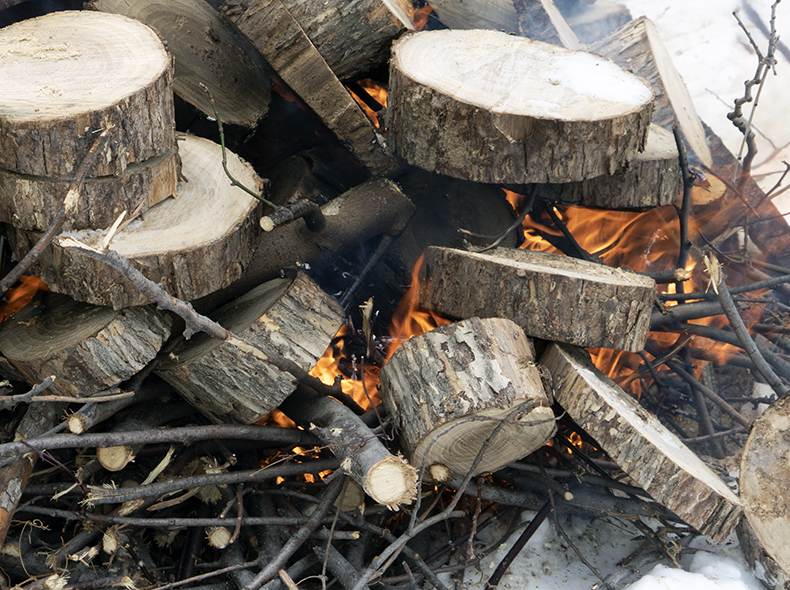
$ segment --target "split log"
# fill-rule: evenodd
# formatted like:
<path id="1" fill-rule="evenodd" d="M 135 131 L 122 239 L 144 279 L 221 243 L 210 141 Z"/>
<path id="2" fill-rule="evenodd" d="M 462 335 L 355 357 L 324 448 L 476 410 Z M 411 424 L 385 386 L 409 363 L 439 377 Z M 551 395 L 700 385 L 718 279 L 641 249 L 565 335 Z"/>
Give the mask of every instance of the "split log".
<path id="1" fill-rule="evenodd" d="M 328 1 L 319 3 L 294 0 L 283 0 L 282 4 L 296 21 L 337 77 L 344 81 L 374 70 L 388 62 L 392 40 L 414 28 L 406 11 L 413 10 L 410 3 L 399 0 L 363 0 L 351 3 L 341 0 Z M 258 0 L 224 0 L 221 10 L 226 14 L 237 17 L 257 4 Z"/>
<path id="2" fill-rule="evenodd" d="M 109 227 L 123 211 L 147 210 L 151 206 L 175 194 L 180 166 L 177 150 L 173 149 L 167 154 L 129 165 L 119 176 L 105 176 L 98 178 L 87 178 L 81 189 L 76 213 L 64 225 L 65 229 L 88 229 Z M 72 181 L 68 179 L 59 179 L 19 174 L 5 170 L 0 170 L 0 220 L 11 224 L 20 229 L 38 231 L 45 231 L 50 225 L 63 204 Z"/>
<path id="3" fill-rule="evenodd" d="M 199 86 L 201 82 L 211 91 L 223 122 L 251 128 L 267 113 L 271 92 L 270 67 L 246 38 L 223 16 L 204 0 L 169 0 L 164 3 L 159 0 L 91 0 L 86 6 L 104 12 L 122 14 L 140 21 L 154 28 L 165 40 L 175 62 L 174 91 L 182 98 L 210 116 L 215 116 L 207 95 Z"/>
<path id="4" fill-rule="evenodd" d="M 607 454 L 640 486 L 656 501 L 672 511 L 685 522 L 694 527 L 702 534 L 722 543 L 735 527 L 742 513 L 741 502 L 719 477 L 711 471 L 700 458 L 610 379 L 594 367 L 586 350 L 551 342 L 540 359 L 540 364 L 551 372 L 555 401 L 563 407 L 571 418 L 594 439 Z"/>
<path id="5" fill-rule="evenodd" d="M 92 176 L 120 174 L 127 165 L 171 152 L 175 146 L 171 59 L 158 36 L 147 26 L 122 16 L 79 11 L 65 11 L 17 23 L 0 30 L 0 79 L 4 80 L 0 97 L 0 168 L 24 174 L 69 179 L 90 149 L 97 133 L 113 124 L 117 129 L 104 152 L 92 169 Z"/>
<path id="6" fill-rule="evenodd" d="M 317 436 L 342 462 L 341 466 L 363 489 L 375 501 L 394 510 L 413 501 L 417 492 L 417 471 L 403 457 L 390 454 L 379 438 L 353 412 L 333 398 L 318 395 L 305 388 L 300 387 L 281 404 L 280 409 L 290 418 Z"/>
<path id="7" fill-rule="evenodd" d="M 609 0 L 596 0 L 590 3 L 583 3 L 579 8 L 566 16 L 567 21 L 581 42 L 587 44 L 592 43 L 612 33 L 632 20 L 631 15 L 628 8 L 618 2 Z"/>
<path id="8" fill-rule="evenodd" d="M 552 0 L 477 0 L 466 2 L 459 2 L 455 0 L 435 0 L 431 2 L 439 19 L 451 29 L 488 29 L 520 34 L 528 38 L 563 46 L 572 49 L 581 49 L 581 43 Z"/>
<path id="9" fill-rule="evenodd" d="M 183 180 L 178 184 L 177 197 L 158 204 L 118 233 L 112 241 L 111 248 L 129 259 L 148 278 L 163 285 L 168 292 L 185 301 L 196 299 L 228 285 L 241 276 L 243 268 L 250 261 L 263 233 L 259 225 L 262 205 L 244 191 L 231 185 L 222 168 L 221 147 L 211 141 L 187 135 L 180 143 Z M 61 238 L 72 237 L 92 247 L 98 247 L 108 231 L 82 231 L 65 232 L 46 249 L 39 262 L 41 277 L 53 291 L 65 293 L 78 300 L 118 308 L 147 304 L 151 301 L 118 272 L 86 256 L 63 248 L 58 244 Z M 258 193 L 263 183 L 249 165 L 233 154 L 228 152 L 228 168 L 238 181 Z M 37 238 L 36 234 L 15 230 L 13 248 L 17 256 L 24 253 Z"/>
<path id="10" fill-rule="evenodd" d="M 590 207 L 597 207 L 609 209 L 640 209 L 672 204 L 678 196 L 682 188 L 682 179 L 676 142 L 672 133 L 652 123 L 645 150 L 637 155 L 634 165 L 627 171 L 613 175 L 606 175 L 578 182 L 538 186 L 536 196 L 542 199 Z"/>
<path id="11" fill-rule="evenodd" d="M 675 66 L 654 25 L 646 16 L 629 23 L 609 36 L 594 43 L 586 48 L 591 52 L 608 57 L 627 70 L 639 76 L 649 83 L 657 97 L 652 122 L 669 130 L 676 118 L 680 129 L 691 150 L 702 164 L 710 168 L 712 164 L 711 154 L 706 139 L 706 134 L 692 101 L 687 88 Z"/>
<path id="12" fill-rule="evenodd" d="M 375 174 L 385 176 L 396 173 L 398 166 L 383 138 L 335 75 L 299 24 L 280 0 L 266 0 L 256 3 L 240 15 L 232 17 L 233 21 L 280 76 L 304 101 L 357 159 Z"/>
<path id="13" fill-rule="evenodd" d="M 788 428 L 790 428 L 790 398 L 785 397 L 776 402 L 754 423 L 743 451 L 741 462 L 739 489 L 744 505 L 745 520 L 739 530 L 739 536 L 745 549 L 745 555 L 753 567 L 762 566 L 769 587 L 786 588 L 790 585 L 790 545 L 788 539 L 788 526 L 790 522 L 790 499 L 786 493 L 790 476 Z"/>
<path id="14" fill-rule="evenodd" d="M 494 31 L 472 31 L 445 30 L 416 33 L 394 43 L 390 69 L 389 106 L 387 112 L 388 140 L 397 154 L 411 164 L 426 170 L 476 182 L 525 184 L 572 182 L 625 170 L 635 159 L 638 151 L 644 150 L 652 108 L 652 93 L 647 84 L 604 58 Z"/>
<path id="15" fill-rule="evenodd" d="M 0 327 L 0 351 L 19 372 L 31 383 L 38 383 L 48 376 L 56 376 L 49 391 L 67 396 L 86 397 L 104 390 L 130 378 L 152 360 L 170 334 L 171 316 L 150 307 L 132 308 L 120 311 L 81 303 L 59 294 L 47 294 L 40 306 L 27 306 Z"/>
<path id="16" fill-rule="evenodd" d="M 251 350 L 242 349 L 235 344 L 211 338 L 201 333 L 175 354 L 173 359 L 162 364 L 156 372 L 208 418 L 218 423 L 226 421 L 247 424 L 255 423 L 276 408 L 296 387 L 296 378 L 262 359 Z M 298 273 L 294 279 L 273 279 L 212 313 L 211 318 L 249 343 L 282 356 L 309 370 L 323 354 L 343 322 L 343 312 L 337 303 L 304 274 Z"/>
<path id="17" fill-rule="evenodd" d="M 547 253 L 499 248 L 483 254 L 430 246 L 426 253 L 420 293 L 420 305 L 456 317 L 506 317 L 516 322 L 530 336 L 588 347 L 600 347 L 636 352 L 642 350 L 647 337 L 655 294 L 655 282 L 649 278 L 630 271 Z"/>
<path id="18" fill-rule="evenodd" d="M 401 432 L 401 440 L 413 465 L 420 466 L 424 463 L 427 473 L 440 478 L 450 470 L 460 475 L 467 475 L 481 448 L 501 421 L 522 405 L 523 409 L 499 432 L 474 470 L 475 474 L 493 472 L 529 454 L 546 443 L 556 431 L 550 399 L 544 390 L 537 367 L 532 343 L 514 322 L 500 318 L 484 319 L 472 318 L 464 321 L 446 325 L 407 341 L 398 349 L 381 372 L 381 394 L 388 411 Z"/>

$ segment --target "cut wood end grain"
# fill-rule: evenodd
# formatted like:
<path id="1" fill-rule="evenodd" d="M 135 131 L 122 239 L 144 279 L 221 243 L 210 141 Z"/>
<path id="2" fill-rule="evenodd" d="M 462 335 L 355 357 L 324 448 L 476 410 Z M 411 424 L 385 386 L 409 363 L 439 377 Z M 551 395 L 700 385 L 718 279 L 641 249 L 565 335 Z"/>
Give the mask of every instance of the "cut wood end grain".
<path id="1" fill-rule="evenodd" d="M 394 456 L 390 455 L 378 462 L 368 471 L 364 487 L 366 493 L 377 502 L 384 505 L 393 510 L 398 510 L 401 505 L 409 504 L 416 498 L 417 488 L 417 470 L 401 456 Z"/>

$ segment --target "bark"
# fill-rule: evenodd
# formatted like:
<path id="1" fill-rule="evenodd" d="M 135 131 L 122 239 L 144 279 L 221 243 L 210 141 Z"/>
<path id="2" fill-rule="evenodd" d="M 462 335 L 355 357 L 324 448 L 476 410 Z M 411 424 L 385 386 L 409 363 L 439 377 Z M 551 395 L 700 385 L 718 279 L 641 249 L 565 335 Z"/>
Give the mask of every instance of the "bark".
<path id="1" fill-rule="evenodd" d="M 526 401 L 528 406 L 497 435 L 475 470 L 475 474 L 493 472 L 529 454 L 546 443 L 556 431 L 550 399 L 544 390 L 535 362 L 533 346 L 518 326 L 508 319 L 472 319 L 446 325 L 407 341 L 398 349 L 381 372 L 381 393 L 389 414 L 393 417 L 401 433 L 401 442 L 408 453 L 411 463 L 419 468 L 424 463 L 429 472 L 435 473 L 438 464 L 462 476 L 467 474 L 481 447 L 498 423 Z"/>
<path id="2" fill-rule="evenodd" d="M 0 34 L 0 76 L 4 81 L 2 95 L 5 106 L 0 114 L 0 168 L 23 174 L 64 178 L 71 176 L 90 149 L 98 132 L 113 124 L 118 129 L 92 171 L 93 176 L 119 174 L 130 164 L 168 153 L 175 147 L 171 58 L 157 35 L 141 23 L 120 16 L 78 11 L 53 13 L 5 27 Z"/>
<path id="3" fill-rule="evenodd" d="M 393 46 L 387 116 L 388 141 L 398 155 L 412 165 L 434 172 L 477 182 L 522 184 L 571 182 L 626 170 L 645 146 L 654 95 L 645 83 L 603 58 L 493 31 L 444 30 L 419 33 L 397 41 Z M 579 76 L 579 72 L 595 68 L 596 77 Z"/>
<path id="4" fill-rule="evenodd" d="M 37 383 L 50 376 L 56 377 L 49 391 L 67 396 L 87 397 L 105 390 L 131 377 L 145 366 L 156 354 L 170 334 L 171 319 L 169 315 L 152 308 L 132 308 L 121 311 L 79 303 L 61 295 L 49 294 L 41 307 L 27 306 L 0 328 L 0 352 L 32 383 Z"/>
<path id="5" fill-rule="evenodd" d="M 201 333 L 175 354 L 174 360 L 163 363 L 156 373 L 168 382 L 205 415 L 215 422 L 230 421 L 245 424 L 257 422 L 278 406 L 296 387 L 296 378 L 278 369 L 250 351 L 242 349 L 234 343 L 213 339 Z M 305 275 L 300 272 L 295 279 L 273 279 L 211 314 L 211 318 L 249 343 L 278 354 L 309 370 L 323 354 L 343 321 L 343 313 L 338 304 Z"/>
<path id="6" fill-rule="evenodd" d="M 180 168 L 177 150 L 173 149 L 168 153 L 142 162 L 130 164 L 120 175 L 86 179 L 80 191 L 76 211 L 64 225 L 64 229 L 98 229 L 110 227 L 124 210 L 130 214 L 139 207 L 142 211 L 175 194 Z M 45 231 L 52 222 L 63 204 L 72 181 L 66 178 L 60 179 L 19 174 L 5 170 L 0 170 L 0 220 L 24 230 Z"/>
<path id="7" fill-rule="evenodd" d="M 586 352 L 574 347 L 551 343 L 539 361 L 551 373 L 555 399 L 575 422 L 596 441 L 601 448 L 640 486 L 656 501 L 675 513 L 680 518 L 704 535 L 722 543 L 727 538 L 741 517 L 743 507 L 737 496 L 682 442 L 611 380 L 595 368 Z"/>
<path id="8" fill-rule="evenodd" d="M 125 257 L 148 278 L 163 285 L 167 291 L 182 300 L 189 301 L 212 293 L 238 279 L 252 258 L 263 232 L 258 223 L 262 209 L 261 204 L 240 189 L 232 186 L 222 170 L 220 146 L 201 138 L 186 136 L 180 147 L 184 179 L 178 184 L 178 197 L 162 203 L 117 233 L 110 248 Z M 57 238 L 39 260 L 41 278 L 55 291 L 65 293 L 80 301 L 119 308 L 145 304 L 152 301 L 116 271 L 82 254 L 65 249 Z M 240 182 L 256 191 L 261 189 L 261 181 L 250 166 L 232 154 L 228 154 L 228 167 Z M 60 236 L 74 238 L 91 247 L 98 248 L 107 231 L 82 231 L 67 232 Z M 16 230 L 14 250 L 18 255 L 24 252 L 35 235 Z"/>
<path id="9" fill-rule="evenodd" d="M 647 337 L 656 285 L 652 279 L 630 271 L 551 254 L 501 248 L 482 254 L 442 248 L 430 247 L 426 253 L 420 305 L 456 317 L 506 317 L 516 322 L 529 336 L 584 346 L 611 348 L 634 352 L 642 350 Z"/>
<path id="10" fill-rule="evenodd" d="M 645 16 L 627 24 L 607 37 L 588 46 L 589 51 L 608 57 L 627 70 L 639 76 L 649 83 L 656 96 L 656 103 L 652 122 L 671 131 L 673 121 L 677 119 L 679 127 L 691 150 L 703 165 L 710 167 L 712 163 L 711 154 L 706 139 L 706 134 L 684 82 L 676 69 L 666 48 L 663 44 L 653 23 Z"/>
<path id="11" fill-rule="evenodd" d="M 89 7 L 99 11 L 122 14 L 140 21 L 152 27 L 164 38 L 175 62 L 174 91 L 182 98 L 201 110 L 210 117 L 214 116 L 207 94 L 198 86 L 205 83 L 213 95 L 222 121 L 251 128 L 267 113 L 270 100 L 270 67 L 250 43 L 227 18 L 217 12 L 209 3 L 202 0 L 169 0 L 164 4 L 157 0 L 91 0 Z"/>

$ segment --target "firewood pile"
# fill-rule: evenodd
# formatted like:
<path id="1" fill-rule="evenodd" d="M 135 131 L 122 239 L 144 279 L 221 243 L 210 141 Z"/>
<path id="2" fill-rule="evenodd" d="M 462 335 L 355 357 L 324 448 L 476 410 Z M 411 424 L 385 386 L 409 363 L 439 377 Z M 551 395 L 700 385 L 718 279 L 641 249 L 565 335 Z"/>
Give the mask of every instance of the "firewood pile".
<path id="1" fill-rule="evenodd" d="M 537 511 L 506 559 L 487 578 L 496 588 L 515 555 L 548 516 L 560 532 L 566 515 L 617 516 L 661 559 L 672 559 L 698 534 L 722 543 L 737 529 L 744 550 L 772 588 L 789 584 L 787 470 L 790 238 L 786 223 L 749 174 L 754 153 L 743 107 L 774 55 L 776 32 L 732 118 L 744 131 L 750 151 L 739 162 L 701 120 L 653 24 L 608 0 L 506 0 L 412 5 L 402 0 L 315 3 L 290 0 L 91 1 L 42 5 L 0 1 L 0 223 L 3 227 L 6 306 L 0 332 L 3 442 L 0 446 L 0 588 L 302 588 L 450 587 L 516 531 L 521 510 Z M 494 522 L 511 523 L 504 538 L 486 546 L 477 534 Z M 623 587 L 629 576 L 597 571 L 603 587 Z"/>

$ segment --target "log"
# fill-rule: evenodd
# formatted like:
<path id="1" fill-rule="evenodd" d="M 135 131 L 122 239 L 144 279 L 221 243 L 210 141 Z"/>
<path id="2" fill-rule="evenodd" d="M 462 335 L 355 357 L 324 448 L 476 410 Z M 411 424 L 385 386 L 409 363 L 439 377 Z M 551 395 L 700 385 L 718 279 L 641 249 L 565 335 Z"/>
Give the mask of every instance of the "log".
<path id="1" fill-rule="evenodd" d="M 639 76 L 649 83 L 656 96 L 655 109 L 652 122 L 670 131 L 675 119 L 692 152 L 704 166 L 711 167 L 712 161 L 710 150 L 706 141 L 706 134 L 701 121 L 695 109 L 687 88 L 675 66 L 654 25 L 647 17 L 642 17 L 627 24 L 610 35 L 588 46 L 588 51 L 610 58 L 627 70 Z"/>
<path id="2" fill-rule="evenodd" d="M 305 388 L 300 387 L 281 404 L 280 409 L 290 418 L 317 436 L 342 462 L 343 470 L 351 476 L 372 499 L 394 510 L 415 500 L 417 491 L 417 471 L 403 457 L 390 454 L 379 438 L 353 412 L 333 398 L 318 395 Z"/>
<path id="3" fill-rule="evenodd" d="M 267 113 L 271 93 L 270 67 L 251 44 L 227 18 L 217 12 L 207 1 L 200 0 L 91 0 L 87 7 L 104 12 L 120 14 L 136 19 L 154 28 L 165 40 L 175 62 L 174 92 L 209 116 L 214 116 L 207 94 L 198 86 L 201 82 L 208 87 L 214 97 L 222 122 L 252 128 Z"/>
<path id="4" fill-rule="evenodd" d="M 740 496 L 743 501 L 745 518 L 739 530 L 739 537 L 746 548 L 744 553 L 752 566 L 763 571 L 769 587 L 786 588 L 790 585 L 790 547 L 787 534 L 790 521 L 790 501 L 787 492 L 790 470 L 788 459 L 790 455 L 790 442 L 787 435 L 790 424 L 790 399 L 786 397 L 775 402 L 753 425 L 742 454 L 739 485 Z"/>
<path id="5" fill-rule="evenodd" d="M 85 157 L 99 132 L 112 124 L 117 128 L 104 152 L 93 167 L 92 176 L 119 174 L 130 164 L 168 153 L 175 148 L 171 58 L 157 35 L 142 23 L 121 16 L 81 11 L 68 11 L 54 13 L 8 26 L 0 31 L 0 79 L 4 80 L 0 98 L 0 168 L 23 174 L 69 179 Z"/>
<path id="6" fill-rule="evenodd" d="M 77 212 L 64 225 L 64 229 L 92 229 L 109 227 L 123 211 L 146 210 L 155 204 L 175 194 L 180 167 L 177 150 L 173 149 L 169 153 L 151 158 L 145 161 L 128 165 L 120 175 L 86 179 L 79 194 Z M 0 220 L 23 230 L 44 231 L 49 227 L 63 203 L 72 181 L 68 179 L 59 179 L 26 175 L 0 169 Z"/>
<path id="7" fill-rule="evenodd" d="M 494 31 L 441 30 L 416 33 L 393 43 L 387 116 L 388 140 L 399 157 L 425 170 L 477 182 L 523 184 L 572 182 L 625 170 L 645 146 L 652 107 L 652 92 L 645 83 L 604 58 Z M 595 70 L 595 76 L 584 75 Z"/>
<path id="8" fill-rule="evenodd" d="M 41 306 L 28 306 L 0 327 L 0 351 L 19 372 L 31 383 L 38 383 L 48 376 L 55 376 L 50 392 L 66 396 L 88 397 L 130 378 L 152 360 L 170 334 L 171 316 L 150 307 L 132 308 L 120 311 L 81 303 L 62 295 L 46 293 Z"/>
<path id="9" fill-rule="evenodd" d="M 263 232 L 258 223 L 262 209 L 261 203 L 232 185 L 223 172 L 220 146 L 202 138 L 187 136 L 180 143 L 183 179 L 178 185 L 177 198 L 160 203 L 118 233 L 111 243 L 111 248 L 126 257 L 151 280 L 162 283 L 167 291 L 178 298 L 188 301 L 204 296 L 228 285 L 241 276 L 243 269 L 252 257 Z M 53 291 L 65 293 L 78 300 L 98 305 L 109 305 L 118 308 L 147 304 L 151 301 L 119 273 L 88 257 L 62 248 L 57 238 L 39 260 L 41 277 Z M 257 192 L 261 190 L 262 182 L 251 167 L 232 153 L 228 153 L 228 164 L 231 174 L 241 183 Z M 108 231 L 81 230 L 63 233 L 62 238 L 70 237 L 97 248 Z M 15 230 L 12 249 L 17 256 L 24 253 L 37 238 L 36 234 Z"/>
<path id="10" fill-rule="evenodd" d="M 634 165 L 627 171 L 618 174 L 601 176 L 579 182 L 538 186 L 536 196 L 544 200 L 555 201 L 577 205 L 610 209 L 643 209 L 672 204 L 678 196 L 682 188 L 682 178 L 677 147 L 672 133 L 652 123 L 645 150 L 637 155 Z M 522 188 L 518 192 L 528 192 L 528 189 Z"/>
<path id="11" fill-rule="evenodd" d="M 655 294 L 655 282 L 649 278 L 630 271 L 547 253 L 499 248 L 483 254 L 430 246 L 426 253 L 420 293 L 420 305 L 454 317 L 506 317 L 516 322 L 529 336 L 590 347 L 601 347 L 636 352 L 641 351 L 646 341 Z"/>
<path id="12" fill-rule="evenodd" d="M 590 3 L 585 3 L 571 13 L 566 15 L 566 19 L 581 43 L 590 44 L 612 33 L 632 20 L 631 15 L 627 7 L 618 2 L 609 0 L 596 0 Z"/>
<path id="13" fill-rule="evenodd" d="M 579 348 L 551 342 L 540 359 L 540 364 L 551 373 L 555 400 L 582 429 L 640 486 L 654 499 L 704 535 L 722 543 L 730 534 L 740 518 L 743 508 L 739 498 L 700 459 L 673 434 L 610 379 L 594 367 L 587 352 Z"/>
<path id="14" fill-rule="evenodd" d="M 337 77 L 342 80 L 358 77 L 388 63 L 391 41 L 404 33 L 414 29 L 406 11 L 413 10 L 409 3 L 398 0 L 363 0 L 353 3 L 337 0 L 318 3 L 295 0 L 283 0 L 283 5 L 303 30 Z M 257 0 L 225 0 L 221 9 L 225 14 L 238 16 L 258 3 Z"/>
<path id="15" fill-rule="evenodd" d="M 239 16 L 232 16 L 232 20 L 249 39 L 267 62 L 272 66 L 291 89 L 298 94 L 353 155 L 374 174 L 385 176 L 395 174 L 399 167 L 383 138 L 335 75 L 299 24 L 280 0 L 266 0 L 256 3 Z"/>
<path id="16" fill-rule="evenodd" d="M 431 4 L 434 8 L 439 19 L 451 29 L 486 29 L 497 30 L 521 35 L 534 40 L 538 40 L 573 49 L 582 49 L 581 43 L 556 6 L 553 0 L 482 0 L 467 2 L 460 2 L 456 0 L 434 0 Z"/>
<path id="17" fill-rule="evenodd" d="M 255 423 L 276 408 L 296 387 L 296 379 L 263 360 L 251 350 L 241 349 L 233 343 L 213 339 L 201 333 L 178 351 L 173 359 L 162 364 L 156 372 L 209 419 L 218 423 L 229 421 L 245 424 Z M 265 283 L 212 313 L 211 318 L 246 341 L 267 351 L 273 351 L 309 370 L 324 353 L 343 321 L 343 312 L 337 303 L 302 272 L 292 279 L 275 279 Z"/>
<path id="18" fill-rule="evenodd" d="M 498 433 L 474 470 L 474 474 L 493 472 L 529 454 L 546 443 L 556 431 L 550 399 L 544 390 L 535 362 L 534 348 L 521 329 L 512 321 L 496 318 L 487 319 L 471 318 L 464 321 L 446 325 L 404 342 L 381 371 L 381 393 L 386 407 L 401 433 L 401 442 L 408 454 L 411 463 L 419 468 L 424 462 L 427 474 L 445 473 L 449 470 L 463 476 L 467 474 L 482 446 L 502 420 L 523 404 L 523 409 Z"/>

